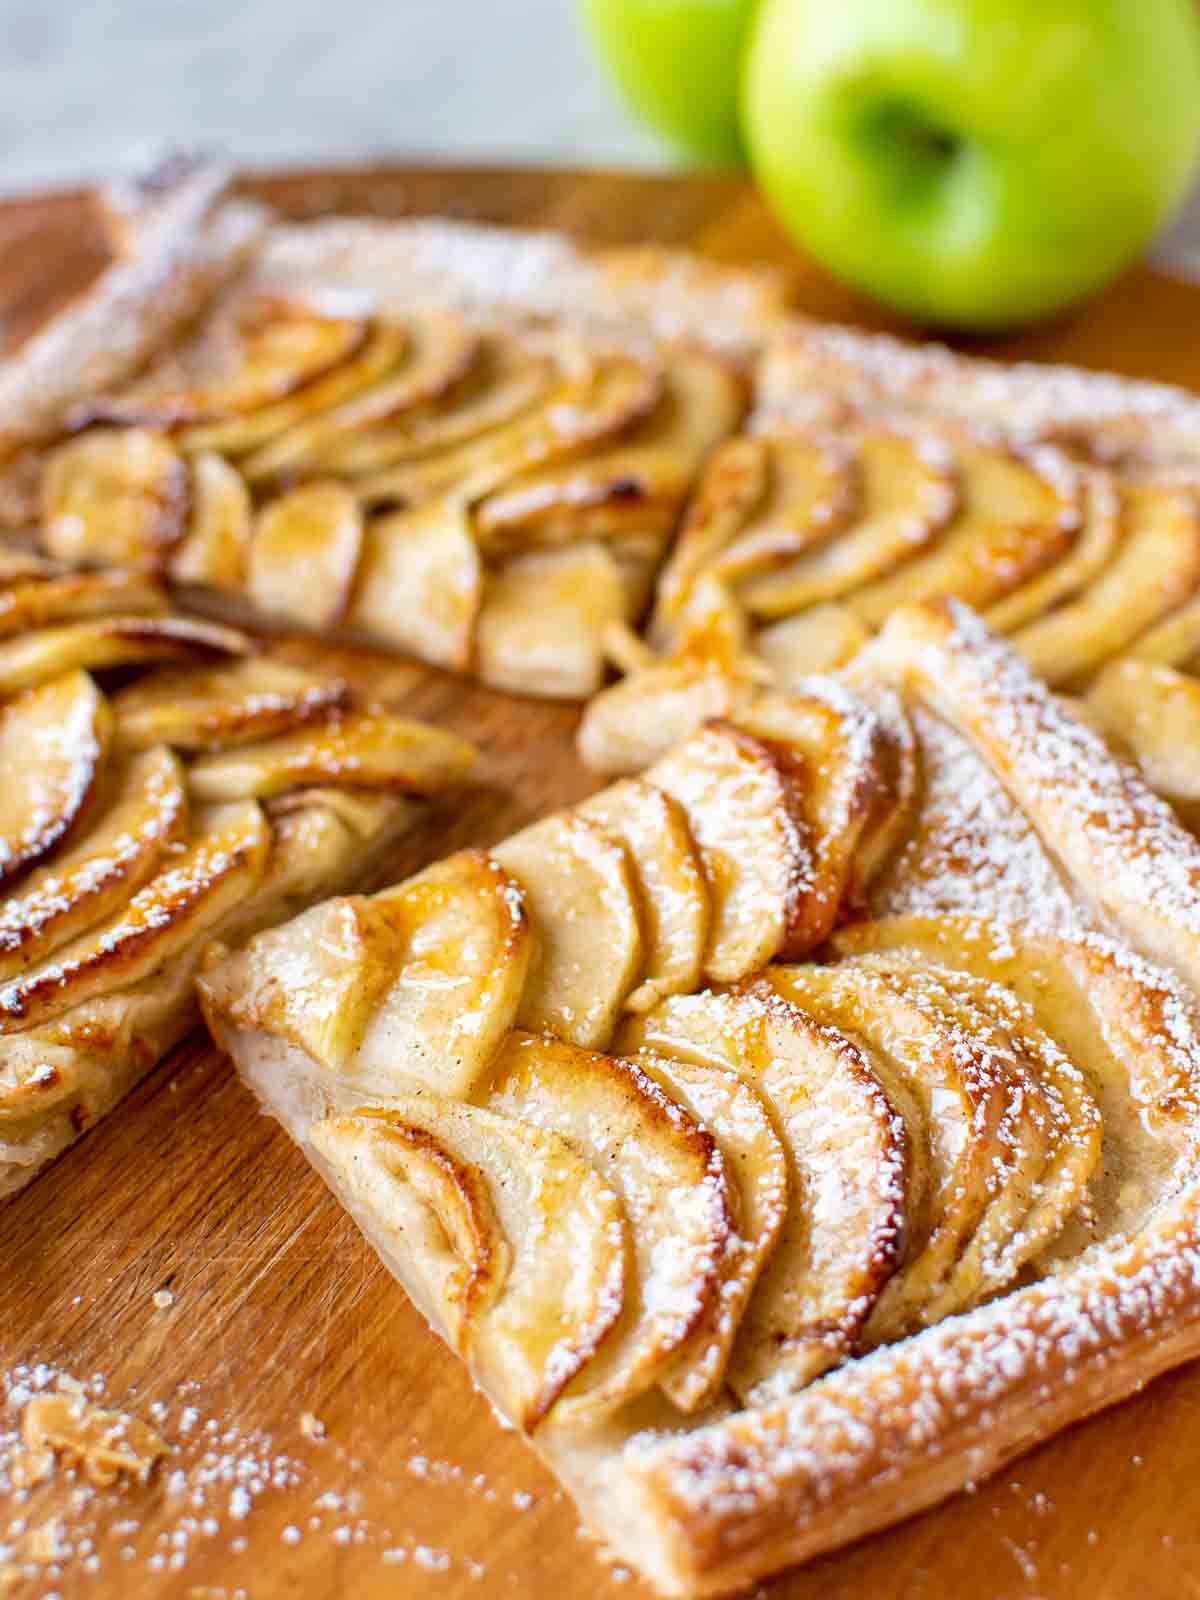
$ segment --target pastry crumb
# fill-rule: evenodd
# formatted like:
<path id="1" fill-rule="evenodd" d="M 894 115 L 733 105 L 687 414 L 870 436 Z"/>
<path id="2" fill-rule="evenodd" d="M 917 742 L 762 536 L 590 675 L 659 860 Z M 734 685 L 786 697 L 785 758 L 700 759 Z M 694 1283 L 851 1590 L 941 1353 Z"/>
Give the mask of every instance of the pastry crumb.
<path id="1" fill-rule="evenodd" d="M 25 1405 L 20 1426 L 24 1450 L 23 1462 L 27 1470 L 31 1461 L 45 1478 L 52 1469 L 54 1452 L 80 1465 L 90 1482 L 99 1487 L 110 1487 L 123 1472 L 145 1482 L 166 1448 L 162 1438 L 146 1424 L 128 1414 L 98 1407 L 80 1391 L 60 1391 L 34 1395 Z"/>
<path id="2" fill-rule="evenodd" d="M 166 1310 L 174 1304 L 174 1295 L 170 1290 L 160 1289 L 153 1294 L 152 1299 L 155 1308 L 159 1310 Z"/>

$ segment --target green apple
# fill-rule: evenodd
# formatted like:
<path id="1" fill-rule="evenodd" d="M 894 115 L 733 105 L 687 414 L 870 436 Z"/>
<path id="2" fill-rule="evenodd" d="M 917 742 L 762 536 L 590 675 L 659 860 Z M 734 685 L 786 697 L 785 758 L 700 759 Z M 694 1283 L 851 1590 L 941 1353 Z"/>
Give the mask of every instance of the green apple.
<path id="1" fill-rule="evenodd" d="M 702 162 L 723 166 L 740 164 L 743 159 L 738 110 L 741 56 L 755 0 L 584 0 L 584 12 L 593 36 L 620 89 L 635 111 L 659 132 Z"/>
<path id="2" fill-rule="evenodd" d="M 1054 315 L 1095 290 L 1138 255 L 1185 193 L 1200 141 L 1200 7 L 1195 0 L 762 0 L 746 50 L 742 106 L 748 151 L 769 202 L 808 250 L 834 272 L 885 304 L 921 321 L 982 331 Z"/>

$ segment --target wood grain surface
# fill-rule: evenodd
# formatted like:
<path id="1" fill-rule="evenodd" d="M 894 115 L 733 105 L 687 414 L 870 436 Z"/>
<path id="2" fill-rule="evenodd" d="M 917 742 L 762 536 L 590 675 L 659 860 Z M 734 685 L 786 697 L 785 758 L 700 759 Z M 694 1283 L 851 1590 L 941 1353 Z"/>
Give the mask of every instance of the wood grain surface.
<path id="1" fill-rule="evenodd" d="M 55 1535 L 73 1555 L 15 1594 L 244 1600 L 552 1596 L 557 1600 L 631 1600 L 643 1591 L 627 1574 L 609 1574 L 580 1535 L 571 1507 L 519 1439 L 503 1430 L 283 1134 L 258 1112 L 224 1060 L 198 1037 L 161 1065 L 121 1109 L 0 1212 L 0 1375 L 39 1360 L 86 1380 L 96 1375 L 110 1401 L 161 1422 L 172 1451 L 147 1485 L 81 1492 L 62 1476 L 0 1507 L 0 1546 L 17 1518 L 38 1526 L 58 1515 Z M 1155 1600 L 1200 1595 L 1200 1368 L 1160 1379 L 1142 1397 L 1080 1427 L 943 1507 L 767 1586 L 771 1600 Z M 726 178 L 655 179 L 539 171 L 386 169 L 257 179 L 249 186 L 297 217 L 335 210 L 441 214 L 565 229 L 591 240 L 682 244 L 724 261 L 778 260 L 793 267 L 800 309 L 878 327 L 879 318 L 793 254 L 748 189 Z M 392 864 L 393 877 L 466 842 L 488 845 L 516 826 L 597 786 L 573 756 L 574 710 L 487 693 L 429 669 L 288 642 L 293 659 L 329 658 L 409 711 L 472 736 L 484 751 L 477 785 L 439 807 Z M 1138 269 L 1077 317 L 992 348 L 1004 356 L 1070 360 L 1200 386 L 1200 289 Z M 0 313 L 10 342 L 81 286 L 103 260 L 103 236 L 84 198 L 70 195 L 0 207 Z"/>

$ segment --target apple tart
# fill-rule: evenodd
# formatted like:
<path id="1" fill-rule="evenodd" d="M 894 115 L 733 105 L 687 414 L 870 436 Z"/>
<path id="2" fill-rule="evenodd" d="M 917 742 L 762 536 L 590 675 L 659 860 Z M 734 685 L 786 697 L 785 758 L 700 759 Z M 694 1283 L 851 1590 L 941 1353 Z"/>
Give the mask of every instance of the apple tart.
<path id="1" fill-rule="evenodd" d="M 0 1152 L 0 1196 L 18 1189 L 103 1115 L 196 1022 L 193 981 L 202 948 L 216 935 L 237 939 L 361 878 L 411 824 L 422 797 L 435 794 L 465 773 L 472 751 L 455 737 L 359 702 L 344 682 L 269 659 L 250 636 L 229 627 L 179 615 L 158 583 L 140 573 L 68 572 L 27 557 L 9 562 L 0 581 Z"/>
<path id="2" fill-rule="evenodd" d="M 842 677 L 811 677 L 797 690 L 754 683 L 645 770 L 485 851 L 466 850 L 373 897 L 340 896 L 207 961 L 198 986 L 209 1025 L 505 1419 L 522 1429 L 577 1499 L 591 1530 L 667 1595 L 721 1594 L 933 1503 L 1197 1351 L 1195 1254 L 1200 1244 L 1200 847 L 1138 774 L 965 605 L 943 601 L 901 606 Z"/>
<path id="3" fill-rule="evenodd" d="M 747 392 L 743 355 L 783 298 L 771 275 L 727 272 L 657 252 L 615 251 L 587 256 L 555 238 L 427 222 L 275 224 L 224 196 L 220 180 L 205 167 L 168 174 L 137 213 L 124 212 L 120 257 L 82 305 L 69 310 L 0 369 L 0 441 L 9 459 L 0 482 L 0 524 L 61 563 L 144 571 L 173 585 L 189 606 L 241 621 L 329 632 L 409 653 L 513 692 L 583 699 L 604 681 L 608 630 L 640 621 L 697 469 L 742 418 Z M 224 272 L 175 272 L 190 315 L 185 331 L 161 310 L 158 290 L 175 257 L 202 249 L 223 252 Z M 98 306 L 106 309 L 121 358 L 79 365 Z M 41 394 L 38 376 L 51 367 L 56 381 Z"/>
<path id="4" fill-rule="evenodd" d="M 785 687 L 849 662 L 898 606 L 950 594 L 975 607 L 1053 687 L 1088 699 L 1085 715 L 1127 744 L 1154 787 L 1188 811 L 1200 794 L 1200 686 L 1188 670 L 1200 655 L 1200 403 L 1180 392 L 1103 375 L 1046 367 L 1007 367 L 838 329 L 797 323 L 765 340 L 755 373 L 755 407 L 745 430 L 715 451 L 702 475 L 658 585 L 648 643 L 615 633 L 609 651 L 627 676 L 590 707 L 580 742 L 589 763 L 612 773 L 640 768 L 704 716 L 734 708 L 747 687 L 769 681 Z"/>

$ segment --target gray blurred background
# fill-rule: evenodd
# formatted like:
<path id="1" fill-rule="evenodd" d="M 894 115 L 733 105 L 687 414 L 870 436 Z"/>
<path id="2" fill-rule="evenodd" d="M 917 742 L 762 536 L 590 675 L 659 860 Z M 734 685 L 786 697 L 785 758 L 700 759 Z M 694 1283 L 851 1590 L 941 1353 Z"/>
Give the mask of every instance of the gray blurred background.
<path id="1" fill-rule="evenodd" d="M 261 166 L 394 157 L 663 167 L 673 158 L 626 116 L 599 75 L 578 29 L 576 0 L 0 0 L 0 191 L 82 180 L 111 169 L 156 141 L 222 147 L 243 164 Z M 1161 253 L 1200 272 L 1200 196 Z"/>

